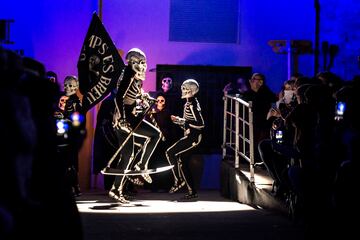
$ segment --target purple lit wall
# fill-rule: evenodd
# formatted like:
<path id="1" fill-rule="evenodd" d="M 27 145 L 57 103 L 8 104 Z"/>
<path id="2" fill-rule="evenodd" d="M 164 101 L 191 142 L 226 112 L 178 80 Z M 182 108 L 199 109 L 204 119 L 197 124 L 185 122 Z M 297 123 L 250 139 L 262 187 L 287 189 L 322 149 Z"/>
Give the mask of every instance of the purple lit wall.
<path id="1" fill-rule="evenodd" d="M 148 57 L 149 65 L 149 70 L 155 68 L 157 64 L 189 64 L 212 65 L 241 66 L 252 66 L 254 70 L 265 73 L 268 78 L 269 85 L 275 91 L 279 90 L 281 84 L 287 77 L 287 62 L 286 55 L 275 54 L 267 43 L 270 40 L 314 40 L 315 12 L 313 0 L 295 1 L 278 0 L 272 1 L 253 1 L 239 0 L 239 43 L 225 43 L 170 42 L 169 36 L 170 0 L 155 1 L 151 0 L 136 1 L 130 0 L 108 0 L 103 2 L 103 22 L 118 48 L 126 51 L 133 47 L 138 47 L 144 50 Z M 84 1 L 53 1 L 38 0 L 34 1 L 3 1 L 0 10 L 0 19 L 15 19 L 11 26 L 11 40 L 16 43 L 9 48 L 16 49 L 23 49 L 26 55 L 34 58 L 44 63 L 47 69 L 56 71 L 59 75 L 60 82 L 67 74 L 77 74 L 76 64 L 83 40 L 91 19 L 92 12 L 98 9 L 98 0 Z M 360 3 L 354 0 L 340 1 L 331 0 L 329 1 L 321 0 L 321 41 L 328 41 L 332 44 L 339 44 L 340 50 L 332 70 L 347 80 L 357 73 L 359 68 L 358 59 L 360 52 L 358 44 L 360 38 L 358 32 L 359 24 Z M 299 71 L 312 77 L 314 63 L 312 55 L 301 55 L 299 59 Z M 144 86 L 148 90 L 155 90 L 155 72 L 149 72 Z"/>
<path id="2" fill-rule="evenodd" d="M 158 1 L 145 0 L 140 2 L 129 0 L 110 0 L 104 2 L 104 12 L 103 21 L 114 41 L 117 47 L 126 51 L 133 47 L 138 47 L 144 50 L 148 57 L 149 69 L 155 68 L 157 64 L 187 64 L 241 66 L 252 66 L 254 70 L 265 73 L 268 78 L 268 82 L 273 91 L 278 91 L 282 83 L 287 77 L 287 62 L 286 55 L 275 54 L 267 43 L 269 40 L 296 39 L 314 40 L 314 6 L 313 1 L 307 0 L 289 4 L 287 0 L 269 1 L 251 1 L 239 0 L 239 44 L 175 42 L 169 41 L 170 0 Z M 300 56 L 299 70 L 305 74 L 313 74 L 313 56 Z M 144 85 L 149 91 L 155 88 L 155 72 L 148 72 L 147 81 Z"/>

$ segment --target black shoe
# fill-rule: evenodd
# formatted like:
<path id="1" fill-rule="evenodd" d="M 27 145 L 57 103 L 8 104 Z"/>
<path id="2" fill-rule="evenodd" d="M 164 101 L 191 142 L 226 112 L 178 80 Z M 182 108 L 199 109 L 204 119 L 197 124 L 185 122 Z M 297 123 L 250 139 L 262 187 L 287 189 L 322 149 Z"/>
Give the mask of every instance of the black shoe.
<path id="1" fill-rule="evenodd" d="M 135 185 L 139 186 L 143 186 L 144 184 L 144 182 L 138 177 L 134 177 L 126 176 L 129 181 Z"/>
<path id="2" fill-rule="evenodd" d="M 72 190 L 74 197 L 78 197 L 82 195 L 81 190 L 80 192 L 80 188 L 78 185 L 74 187 L 72 187 Z"/>
<path id="3" fill-rule="evenodd" d="M 109 197 L 113 198 L 114 195 L 119 195 L 119 191 L 115 189 L 111 189 L 108 194 L 109 196 Z"/>
<path id="4" fill-rule="evenodd" d="M 170 188 L 169 193 L 174 193 L 181 189 L 184 185 L 185 187 L 185 182 L 184 180 L 180 180 L 178 181 Z"/>
<path id="5" fill-rule="evenodd" d="M 123 195 L 125 199 L 129 201 L 134 200 L 135 200 L 135 196 L 131 195 L 127 193 L 124 193 Z"/>
<path id="6" fill-rule="evenodd" d="M 143 179 L 148 183 L 151 184 L 152 183 L 152 179 L 149 174 L 142 174 Z"/>
<path id="7" fill-rule="evenodd" d="M 141 175 L 144 180 L 150 184 L 152 183 L 152 179 L 149 174 L 143 174 Z M 138 171 L 144 170 L 148 170 L 146 169 L 140 169 L 142 168 L 138 165 L 136 165 L 135 164 L 134 169 Z"/>
<path id="8" fill-rule="evenodd" d="M 123 194 L 120 194 L 118 190 L 113 189 L 109 191 L 109 197 L 123 204 L 126 204 L 131 202 L 127 200 Z"/>
<path id="9" fill-rule="evenodd" d="M 187 200 L 191 199 L 195 199 L 199 197 L 198 196 L 196 193 L 192 192 L 189 192 L 184 195 L 184 199 L 189 199 Z"/>
<path id="10" fill-rule="evenodd" d="M 199 196 L 195 193 L 193 192 L 189 192 L 187 193 L 181 198 L 180 198 L 179 202 L 186 202 L 197 201 L 198 197 Z"/>

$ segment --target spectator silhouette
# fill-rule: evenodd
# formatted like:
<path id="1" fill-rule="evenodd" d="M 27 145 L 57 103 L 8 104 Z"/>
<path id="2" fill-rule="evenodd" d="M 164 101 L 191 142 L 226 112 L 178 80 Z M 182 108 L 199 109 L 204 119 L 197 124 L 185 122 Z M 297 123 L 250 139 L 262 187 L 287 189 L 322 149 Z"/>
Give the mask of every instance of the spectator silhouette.
<path id="1" fill-rule="evenodd" d="M 4 110 L 0 125 L 3 136 L 13 136 L 9 138 L 2 138 L 0 144 L 3 157 L 0 178 L 3 190 L 7 193 L 2 195 L 0 201 L 0 208 L 6 211 L 8 225 L 4 238 L 0 235 L 0 239 L 20 239 L 24 237 L 38 239 L 48 239 L 50 235 L 56 233 L 57 238 L 65 239 L 71 237 L 82 240 L 82 228 L 79 214 L 73 197 L 65 179 L 65 168 L 63 160 L 57 155 L 57 140 L 55 120 L 53 116 L 54 97 L 58 92 L 58 86 L 45 78 L 45 68 L 41 63 L 29 58 L 22 58 L 10 51 L 0 49 L 0 72 L 2 86 L 0 96 L 3 103 Z"/>
<path id="2" fill-rule="evenodd" d="M 269 174 L 274 179 L 272 192 L 275 196 L 283 199 L 290 189 L 290 185 L 287 174 L 287 168 L 293 155 L 294 151 L 293 147 L 294 129 L 292 126 L 285 126 L 284 120 L 294 109 L 296 105 L 296 100 L 293 88 L 294 80 L 288 80 L 284 82 L 283 87 L 279 95 L 279 99 L 273 107 L 269 111 L 267 117 L 272 124 L 270 131 L 270 138 L 261 140 L 258 146 L 260 156 Z"/>
<path id="3" fill-rule="evenodd" d="M 336 150 L 340 153 L 336 155 L 339 163 L 336 174 L 333 195 L 335 214 L 335 224 L 338 235 L 348 239 L 352 238 L 357 231 L 357 222 L 352 220 L 357 216 L 357 211 L 353 210 L 357 203 L 357 199 L 354 195 L 354 191 L 357 187 L 357 177 L 359 166 L 360 153 L 359 149 L 360 143 L 360 130 L 358 110 L 360 106 L 360 99 L 359 95 L 360 87 L 360 76 L 355 76 L 351 82 L 337 91 L 335 96 L 337 101 L 342 102 L 346 104 L 346 108 L 342 119 L 336 121 Z"/>
<path id="4" fill-rule="evenodd" d="M 257 150 L 258 145 L 260 141 L 269 137 L 269 133 L 271 125 L 267 120 L 267 114 L 270 108 L 272 103 L 276 103 L 277 99 L 276 95 L 272 92 L 266 84 L 264 75 L 260 73 L 254 73 L 249 81 L 250 83 L 250 89 L 244 93 L 243 98 L 246 101 L 250 101 L 254 104 L 252 105 L 253 111 L 254 135 L 254 145 L 256 150 L 255 153 L 255 161 L 259 162 L 260 160 L 259 152 Z"/>

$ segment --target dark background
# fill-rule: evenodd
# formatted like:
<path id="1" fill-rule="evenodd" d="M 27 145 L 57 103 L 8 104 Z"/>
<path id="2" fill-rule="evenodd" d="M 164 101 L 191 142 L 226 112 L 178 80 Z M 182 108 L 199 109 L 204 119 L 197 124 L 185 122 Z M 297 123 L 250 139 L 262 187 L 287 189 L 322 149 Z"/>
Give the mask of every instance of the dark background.
<path id="1" fill-rule="evenodd" d="M 221 153 L 223 125 L 223 89 L 226 84 L 232 80 L 241 77 L 249 79 L 252 73 L 252 67 L 230 66 L 210 66 L 188 65 L 164 65 L 158 64 L 156 68 L 156 88 L 157 90 L 161 89 L 161 80 L 164 75 L 171 74 L 173 79 L 173 88 L 181 94 L 181 83 L 187 79 L 194 79 L 199 83 L 200 89 L 197 95 L 202 111 L 202 113 L 205 123 L 205 128 L 203 140 L 198 150 L 200 154 L 208 154 Z M 181 107 L 186 102 L 183 98 L 178 100 L 182 102 Z"/>

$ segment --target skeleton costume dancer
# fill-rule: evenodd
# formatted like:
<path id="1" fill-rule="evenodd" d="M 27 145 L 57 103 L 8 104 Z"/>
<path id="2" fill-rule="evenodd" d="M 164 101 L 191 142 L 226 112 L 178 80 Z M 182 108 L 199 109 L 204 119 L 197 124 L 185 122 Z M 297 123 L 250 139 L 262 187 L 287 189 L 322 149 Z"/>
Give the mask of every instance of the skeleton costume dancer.
<path id="1" fill-rule="evenodd" d="M 133 48 L 127 53 L 126 58 L 128 65 L 125 69 L 124 76 L 120 83 L 116 98 L 116 108 L 114 116 L 114 124 L 119 141 L 119 145 L 123 144 L 124 141 L 131 133 L 132 135 L 126 143 L 121 152 L 121 159 L 116 168 L 123 170 L 127 170 L 131 168 L 134 157 L 134 136 L 146 139 L 141 147 L 143 148 L 141 157 L 138 163 L 134 166 L 135 170 L 146 170 L 148 166 L 148 162 L 150 158 L 161 138 L 160 130 L 152 124 L 144 119 L 143 114 L 139 114 L 137 110 L 137 102 L 141 101 L 149 104 L 151 98 L 148 93 L 144 93 L 141 87 L 142 83 L 145 79 L 145 72 L 147 67 L 145 54 L 139 49 Z M 113 186 L 109 193 L 109 196 L 123 203 L 128 203 L 123 194 L 123 189 L 127 176 L 116 176 Z M 148 174 L 143 174 L 142 177 L 149 183 L 153 182 L 151 178 Z"/>
<path id="2" fill-rule="evenodd" d="M 78 151 L 82 142 L 82 136 L 79 140 L 77 133 L 79 133 L 73 127 L 69 127 L 67 134 L 63 136 L 59 134 L 57 150 L 60 157 L 64 161 L 66 168 L 66 180 L 72 190 L 74 196 L 80 196 L 81 194 L 80 188 L 78 180 L 78 172 L 79 168 L 78 163 Z M 60 98 L 57 111 L 55 111 L 54 115 L 56 119 L 70 126 L 72 126 L 72 115 L 76 113 L 76 112 L 82 114 L 82 108 L 80 100 L 76 93 L 77 93 L 79 87 L 79 83 L 77 77 L 69 75 L 65 77 L 64 84 L 64 91 L 65 95 Z"/>
<path id="3" fill-rule="evenodd" d="M 202 132 L 204 128 L 204 123 L 199 102 L 194 96 L 199 90 L 199 86 L 196 80 L 190 79 L 184 81 L 181 87 L 182 94 L 181 98 L 186 98 L 186 102 L 184 106 L 183 114 L 183 118 L 176 116 L 171 116 L 172 121 L 176 124 L 180 125 L 184 130 L 184 136 L 173 145 L 167 149 L 166 154 L 168 160 L 170 164 L 175 166 L 172 170 L 175 182 L 169 192 L 174 193 L 186 185 L 188 190 L 184 198 L 189 199 L 197 198 L 197 194 L 194 185 L 193 177 L 189 168 L 189 158 L 192 150 L 201 142 L 202 136 Z"/>

